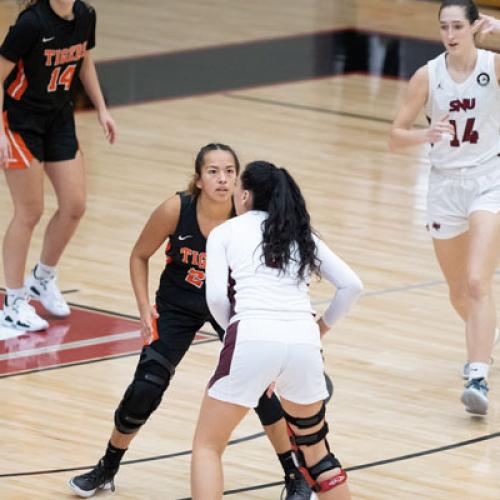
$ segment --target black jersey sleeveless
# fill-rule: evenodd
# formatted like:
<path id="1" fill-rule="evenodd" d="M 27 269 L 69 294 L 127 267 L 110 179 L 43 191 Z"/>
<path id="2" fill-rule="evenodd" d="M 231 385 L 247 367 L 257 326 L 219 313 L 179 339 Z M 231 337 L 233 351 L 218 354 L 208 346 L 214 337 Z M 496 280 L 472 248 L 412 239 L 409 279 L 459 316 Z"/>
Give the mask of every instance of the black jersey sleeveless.
<path id="1" fill-rule="evenodd" d="M 95 46 L 95 11 L 82 0 L 76 0 L 73 7 L 74 19 L 70 21 L 61 18 L 52 9 L 48 0 L 39 0 L 36 4 L 23 11 L 9 31 L 0 49 L 0 54 L 17 65 L 4 81 L 5 102 L 4 108 L 19 106 L 34 112 L 51 113 L 71 104 L 77 80 L 85 52 Z"/>
<path id="2" fill-rule="evenodd" d="M 192 198 L 190 194 L 182 192 L 179 193 L 181 204 L 179 220 L 174 233 L 169 238 L 166 249 L 166 265 L 160 279 L 160 284 L 156 296 L 156 303 L 160 309 L 162 305 L 179 307 L 186 313 L 204 317 L 209 317 L 209 312 L 205 296 L 206 239 L 199 228 L 196 210 L 197 200 Z"/>

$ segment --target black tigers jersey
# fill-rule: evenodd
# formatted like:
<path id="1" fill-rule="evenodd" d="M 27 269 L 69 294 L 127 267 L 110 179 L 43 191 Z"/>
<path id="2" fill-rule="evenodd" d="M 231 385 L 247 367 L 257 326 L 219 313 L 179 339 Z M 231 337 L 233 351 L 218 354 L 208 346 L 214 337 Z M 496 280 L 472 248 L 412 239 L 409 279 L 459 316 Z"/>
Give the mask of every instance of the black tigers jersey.
<path id="1" fill-rule="evenodd" d="M 76 83 L 85 52 L 95 46 L 95 32 L 96 18 L 94 9 L 81 0 L 76 0 L 73 7 L 74 19 L 69 21 L 58 16 L 52 9 L 48 0 L 39 0 L 36 4 L 21 12 L 15 23 L 10 29 L 0 49 L 0 55 L 17 64 L 4 82 L 5 103 L 4 108 L 19 105 L 26 109 L 37 112 L 48 113 L 55 111 L 71 103 Z"/>
<path id="2" fill-rule="evenodd" d="M 205 297 L 206 238 L 201 232 L 198 224 L 196 210 L 197 201 L 185 192 L 179 193 L 181 204 L 179 220 L 174 233 L 170 235 L 166 248 L 166 265 L 160 279 L 160 284 L 156 296 L 157 305 L 165 304 L 176 306 L 194 315 L 209 316 L 209 312 Z"/>

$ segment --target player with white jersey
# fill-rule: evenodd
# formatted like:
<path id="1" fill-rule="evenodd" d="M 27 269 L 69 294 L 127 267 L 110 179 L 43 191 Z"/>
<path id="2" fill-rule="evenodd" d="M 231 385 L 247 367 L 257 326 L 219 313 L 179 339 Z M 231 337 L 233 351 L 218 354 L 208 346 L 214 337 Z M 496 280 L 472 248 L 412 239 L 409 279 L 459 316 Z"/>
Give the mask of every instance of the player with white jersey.
<path id="1" fill-rule="evenodd" d="M 446 51 L 416 71 L 409 83 L 407 97 L 394 120 L 389 147 L 393 150 L 428 143 L 431 166 L 427 205 L 427 227 L 432 237 L 436 256 L 448 284 L 451 303 L 465 324 L 468 361 L 463 365 L 462 375 L 467 381 L 461 399 L 467 411 L 484 416 L 488 409 L 488 373 L 494 341 L 498 338 L 495 307 L 492 291 L 492 282 L 500 251 L 500 89 L 498 81 L 500 74 L 500 55 L 475 47 L 475 37 L 482 37 L 493 31 L 500 31 L 500 22 L 491 17 L 480 15 L 472 0 L 443 0 L 439 10 L 440 33 Z M 419 113 L 423 108 L 429 121 L 429 128 L 417 130 L 412 127 Z"/>
<path id="2" fill-rule="evenodd" d="M 320 338 L 335 323 L 344 316 L 361 293 L 362 283 L 355 273 L 318 238 L 313 234 L 308 213 L 300 190 L 286 170 L 261 160 L 248 164 L 239 181 L 234 196 L 237 217 L 212 230 L 207 242 L 206 290 L 207 303 L 213 316 L 226 331 L 218 365 L 208 387 L 201 409 L 193 445 L 192 472 L 192 492 L 194 500 L 221 498 L 223 490 L 221 455 L 231 433 L 250 408 L 257 406 L 259 394 L 272 385 L 279 395 L 298 456 L 302 473 L 319 497 L 343 500 L 350 498 L 345 473 L 326 441 L 328 427 L 324 419 L 327 393 L 323 373 Z M 315 321 L 307 287 L 313 273 L 322 276 L 337 287 L 336 293 L 322 317 Z"/>

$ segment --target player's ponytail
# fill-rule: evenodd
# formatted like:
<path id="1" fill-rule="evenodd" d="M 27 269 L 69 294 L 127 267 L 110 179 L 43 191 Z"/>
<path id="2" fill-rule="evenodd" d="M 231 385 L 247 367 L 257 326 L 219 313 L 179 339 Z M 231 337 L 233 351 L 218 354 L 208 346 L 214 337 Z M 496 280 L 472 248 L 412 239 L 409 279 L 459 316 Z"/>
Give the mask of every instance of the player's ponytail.
<path id="1" fill-rule="evenodd" d="M 442 10 L 447 7 L 456 6 L 464 8 L 466 18 L 469 20 L 470 24 L 473 24 L 479 17 L 479 12 L 473 0 L 442 0 L 439 11 L 438 17 L 440 18 Z"/>
<path id="2" fill-rule="evenodd" d="M 316 256 L 316 246 L 313 239 L 313 230 L 310 223 L 310 216 L 300 189 L 287 170 L 264 161 L 255 161 L 248 164 L 241 176 L 242 188 L 251 192 L 253 201 L 252 209 L 265 211 L 269 214 L 263 224 L 263 255 L 266 266 L 284 271 L 289 263 L 294 259 L 295 250 L 298 250 L 299 259 L 298 276 L 302 281 L 309 273 L 319 274 L 319 262 Z"/>

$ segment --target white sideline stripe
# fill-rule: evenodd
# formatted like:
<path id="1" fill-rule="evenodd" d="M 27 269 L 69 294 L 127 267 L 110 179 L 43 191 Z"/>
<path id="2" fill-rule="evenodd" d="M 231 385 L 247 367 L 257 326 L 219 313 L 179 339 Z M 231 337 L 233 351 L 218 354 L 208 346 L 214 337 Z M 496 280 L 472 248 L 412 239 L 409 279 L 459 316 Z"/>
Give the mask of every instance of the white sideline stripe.
<path id="1" fill-rule="evenodd" d="M 139 330 L 135 330 L 133 331 L 90 339 L 54 345 L 8 353 L 0 355 L 0 361 L 16 359 L 31 356 L 63 351 L 78 348 L 108 343 L 116 341 L 125 340 L 135 338 L 140 336 Z M 44 335 L 42 332 L 40 335 Z"/>

